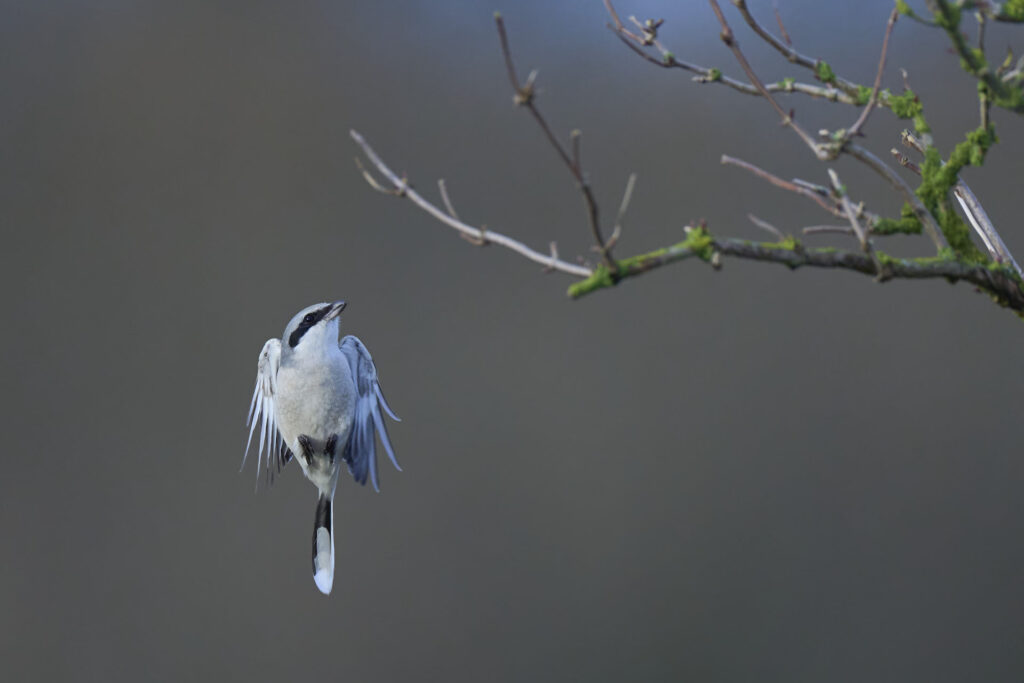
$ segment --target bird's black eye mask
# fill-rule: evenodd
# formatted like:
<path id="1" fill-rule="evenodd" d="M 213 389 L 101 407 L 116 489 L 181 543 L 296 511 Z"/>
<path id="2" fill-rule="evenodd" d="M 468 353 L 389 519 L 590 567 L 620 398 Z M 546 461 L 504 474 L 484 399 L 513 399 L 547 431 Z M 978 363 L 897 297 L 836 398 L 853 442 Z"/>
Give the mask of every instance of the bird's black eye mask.
<path id="1" fill-rule="evenodd" d="M 329 304 L 314 312 L 306 314 L 298 326 L 289 337 L 288 343 L 291 348 L 295 348 L 298 343 L 308 330 L 314 326 L 328 314 L 333 307 L 333 304 Z"/>

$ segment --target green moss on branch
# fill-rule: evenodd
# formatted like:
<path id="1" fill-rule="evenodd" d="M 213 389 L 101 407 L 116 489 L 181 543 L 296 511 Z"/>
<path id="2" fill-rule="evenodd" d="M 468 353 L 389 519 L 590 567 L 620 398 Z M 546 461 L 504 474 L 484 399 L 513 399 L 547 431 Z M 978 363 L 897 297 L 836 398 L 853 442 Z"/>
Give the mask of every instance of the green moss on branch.
<path id="1" fill-rule="evenodd" d="M 933 14 L 936 23 L 945 30 L 955 50 L 961 59 L 961 64 L 964 70 L 976 77 L 988 87 L 992 103 L 1007 110 L 1024 115 L 1024 90 L 1018 85 L 1004 82 L 989 65 L 982 52 L 969 46 L 960 28 L 961 8 L 945 0 L 933 0 L 934 9 Z M 1010 18 L 1024 11 L 1024 0 L 1005 3 L 1010 6 Z"/>
<path id="2" fill-rule="evenodd" d="M 923 226 L 914 209 L 910 204 L 904 203 L 901 213 L 901 217 L 897 219 L 881 218 L 874 223 L 871 228 L 872 233 L 878 235 L 911 234 L 919 234 L 923 231 Z"/>
<path id="3" fill-rule="evenodd" d="M 1024 22 L 1024 0 L 1008 0 L 1002 4 L 1001 12 L 996 18 L 1001 21 L 1020 22 Z"/>
<path id="4" fill-rule="evenodd" d="M 822 82 L 833 85 L 837 83 L 836 75 L 829 64 L 822 60 L 820 60 L 816 63 L 815 70 L 816 77 Z"/>
<path id="5" fill-rule="evenodd" d="M 734 239 L 715 239 L 703 227 L 691 230 L 686 240 L 674 245 L 617 261 L 619 276 L 614 279 L 605 266 L 598 266 L 592 275 L 570 286 L 568 293 L 571 298 L 578 298 L 665 265 L 694 256 L 716 264 L 718 256 L 777 263 L 794 270 L 803 266 L 851 270 L 874 277 L 879 280 L 941 278 L 954 282 L 962 280 L 972 283 L 1000 304 L 1020 314 L 1024 311 L 1024 294 L 1019 277 L 1011 267 L 990 262 L 980 263 L 966 258 L 947 248 L 936 256 L 910 259 L 898 258 L 876 251 L 874 257 L 862 252 L 824 248 L 808 248 L 792 237 L 773 243 Z M 883 267 L 880 273 L 875 258 Z"/>
<path id="6" fill-rule="evenodd" d="M 924 162 L 921 166 L 922 181 L 916 193 L 924 205 L 937 219 L 949 245 L 960 257 L 972 262 L 984 262 L 986 258 L 971 241 L 970 229 L 953 208 L 949 193 L 959 180 L 959 174 L 966 165 L 982 166 L 987 151 L 997 140 L 993 127 L 989 125 L 969 132 L 964 140 L 955 147 L 948 161 L 944 163 L 937 149 L 931 145 L 926 149 Z"/>

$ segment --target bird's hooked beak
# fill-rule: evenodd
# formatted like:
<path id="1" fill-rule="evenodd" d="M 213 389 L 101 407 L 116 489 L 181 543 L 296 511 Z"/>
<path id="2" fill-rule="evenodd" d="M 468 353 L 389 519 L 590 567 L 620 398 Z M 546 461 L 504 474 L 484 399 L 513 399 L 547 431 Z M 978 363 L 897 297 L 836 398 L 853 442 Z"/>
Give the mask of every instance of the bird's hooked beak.
<path id="1" fill-rule="evenodd" d="M 325 321 L 329 321 L 338 317 L 346 306 L 346 302 L 342 300 L 334 302 L 331 309 L 325 317 Z"/>

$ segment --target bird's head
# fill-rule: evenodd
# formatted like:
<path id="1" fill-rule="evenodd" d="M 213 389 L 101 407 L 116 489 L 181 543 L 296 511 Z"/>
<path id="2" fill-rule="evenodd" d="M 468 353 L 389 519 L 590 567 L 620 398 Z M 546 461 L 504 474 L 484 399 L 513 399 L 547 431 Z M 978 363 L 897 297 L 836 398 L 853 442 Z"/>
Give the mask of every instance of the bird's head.
<path id="1" fill-rule="evenodd" d="M 337 345 L 338 335 L 338 318 L 346 305 L 346 301 L 336 301 L 332 303 L 318 303 L 307 307 L 298 312 L 286 326 L 283 337 L 283 341 L 293 352 L 303 348 L 330 344 Z"/>

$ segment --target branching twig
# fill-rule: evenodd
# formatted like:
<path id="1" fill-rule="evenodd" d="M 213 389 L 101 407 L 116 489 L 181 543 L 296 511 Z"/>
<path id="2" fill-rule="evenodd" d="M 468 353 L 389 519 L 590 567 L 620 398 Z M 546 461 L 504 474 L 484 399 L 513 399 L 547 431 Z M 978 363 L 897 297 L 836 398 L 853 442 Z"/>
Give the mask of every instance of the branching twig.
<path id="1" fill-rule="evenodd" d="M 853 143 L 848 143 L 844 149 L 855 158 L 859 160 L 887 180 L 900 192 L 904 199 L 913 209 L 915 214 L 922 224 L 938 250 L 945 248 L 945 241 L 937 222 L 911 187 L 885 163 L 867 149 Z"/>
<path id="2" fill-rule="evenodd" d="M 849 226 L 822 225 L 804 228 L 804 234 L 831 232 L 857 236 L 862 252 L 808 247 L 764 220 L 749 214 L 750 220 L 779 240 L 771 243 L 712 237 L 704 226 L 688 229 L 684 242 L 617 261 L 610 252 L 621 234 L 622 221 L 633 192 L 635 176 L 629 178 L 610 239 L 603 239 L 597 204 L 582 168 L 579 131 L 573 131 L 568 145 L 561 143 L 535 105 L 535 70 L 520 82 L 500 14 L 495 16 L 505 66 L 516 104 L 527 108 L 576 181 L 583 197 L 592 236 L 602 261 L 594 268 L 561 260 L 554 241 L 548 253 L 539 252 L 506 235 L 467 224 L 458 215 L 443 180 L 438 182 L 443 209 L 421 197 L 403 178 L 393 172 L 355 130 L 350 133 L 367 158 L 387 182 L 381 182 L 359 165 L 369 185 L 380 192 L 408 200 L 476 245 L 499 244 L 545 267 L 582 278 L 570 287 L 570 296 L 577 297 L 695 255 L 717 269 L 725 257 L 780 263 L 793 269 L 803 266 L 844 269 L 871 275 L 880 280 L 895 278 L 939 278 L 972 283 L 1009 308 L 1024 314 L 1024 292 L 1021 271 L 995 230 L 980 204 L 961 179 L 952 190 L 996 262 L 978 262 L 975 249 L 966 257 L 947 249 L 935 217 L 894 169 L 852 140 L 861 132 L 873 110 L 879 106 L 896 107 L 896 98 L 880 88 L 890 39 L 897 16 L 895 10 L 889 17 L 872 91 L 835 77 L 828 65 L 795 52 L 776 9 L 776 15 L 785 43 L 770 34 L 752 18 L 745 0 L 732 0 L 755 32 L 794 63 L 814 70 L 829 88 L 796 84 L 788 78 L 781 84 L 763 84 L 741 50 L 717 0 L 708 0 L 722 28 L 720 37 L 733 53 L 750 83 L 724 78 L 719 71 L 679 61 L 656 40 L 661 20 L 641 22 L 631 17 L 639 34 L 624 27 L 610 0 L 603 0 L 613 22 L 612 30 L 626 45 L 652 63 L 667 68 L 680 68 L 696 73 L 703 82 L 720 82 L 741 92 L 765 97 L 781 119 L 822 161 L 847 153 L 882 176 L 901 194 L 917 219 L 881 222 L 879 217 L 852 203 L 834 171 L 829 168 L 833 189 L 799 180 L 787 181 L 737 158 L 722 156 L 722 163 L 738 166 L 778 187 L 809 198 L 832 215 L 848 220 Z M 833 134 L 823 131 L 823 141 L 817 141 L 785 111 L 771 93 L 795 91 L 866 106 L 849 129 Z M 941 252 L 935 258 L 897 259 L 875 249 L 869 235 L 918 232 L 918 221 Z M 903 142 L 923 151 L 927 146 L 906 132 Z M 899 161 L 906 167 L 921 173 L 915 164 L 894 150 Z M 661 61 L 647 52 L 648 48 L 661 52 Z M 993 77 L 1003 81 L 1007 67 Z M 906 112 L 908 99 L 898 101 Z M 928 0 L 944 5 L 944 0 Z M 970 0 L 960 0 L 961 8 Z"/>
<path id="3" fill-rule="evenodd" d="M 806 197 L 818 204 L 821 208 L 838 217 L 845 218 L 845 213 L 832 202 L 826 199 L 823 194 L 811 189 L 806 183 L 785 180 L 748 162 L 723 154 L 720 162 L 725 165 L 733 165 L 748 171 L 777 187 Z"/>
<path id="4" fill-rule="evenodd" d="M 722 27 L 720 35 L 721 40 L 730 48 L 738 62 L 750 81 L 769 102 L 779 115 L 783 124 L 791 128 L 815 154 L 819 159 L 824 160 L 829 158 L 827 151 L 820 145 L 795 120 L 792 113 L 787 113 L 779 104 L 759 79 L 743 53 L 719 5 L 717 0 L 708 0 Z M 734 0 L 739 5 L 743 0 Z M 784 48 L 795 54 L 796 53 L 788 48 Z"/>
<path id="5" fill-rule="evenodd" d="M 661 267 L 695 256 L 711 262 L 712 254 L 729 257 L 782 264 L 792 269 L 805 266 L 821 268 L 850 270 L 873 276 L 877 274 L 875 261 L 869 255 L 859 252 L 826 248 L 808 248 L 796 243 L 763 243 L 746 240 L 712 238 L 704 232 L 696 238 L 692 235 L 685 241 L 667 248 L 630 258 L 620 262 L 620 280 L 631 278 Z M 1024 293 L 1018 285 L 1011 270 L 964 262 L 950 257 L 937 257 L 918 259 L 900 259 L 875 252 L 877 257 L 883 259 L 886 273 L 889 278 L 910 279 L 942 278 L 951 281 L 966 281 L 995 297 L 1002 305 L 1019 312 L 1024 311 Z M 577 298 L 612 285 L 603 273 L 596 271 L 592 276 L 571 286 L 570 296 Z"/>
<path id="6" fill-rule="evenodd" d="M 875 81 L 872 90 L 870 98 L 867 104 L 863 109 L 859 117 L 847 132 L 847 139 L 857 136 L 878 102 L 880 87 L 886 61 L 889 42 L 894 26 L 899 15 L 895 7 L 891 12 L 887 23 Z"/>
<path id="7" fill-rule="evenodd" d="M 364 168 L 363 175 L 372 186 L 394 196 L 407 199 L 439 221 L 455 229 L 461 234 L 479 243 L 486 242 L 500 245 L 550 269 L 581 277 L 589 277 L 593 271 L 589 268 L 559 260 L 555 250 L 549 255 L 534 250 L 522 243 L 503 234 L 492 231 L 486 231 L 467 224 L 456 218 L 451 210 L 446 212 L 425 199 L 409 186 L 405 179 L 398 176 L 387 166 L 359 133 L 352 129 L 350 136 L 359 145 L 367 159 L 393 187 L 394 191 L 383 188 Z"/>
<path id="8" fill-rule="evenodd" d="M 753 96 L 762 96 L 762 91 L 749 83 L 726 76 L 717 68 L 702 66 L 679 59 L 655 39 L 648 39 L 628 30 L 619 18 L 611 0 L 603 0 L 612 22 L 608 26 L 625 45 L 636 54 L 650 63 L 662 68 L 671 69 L 676 68 L 696 74 L 693 80 L 703 84 L 715 83 L 723 85 L 741 93 Z M 773 93 L 801 93 L 815 98 L 857 106 L 858 101 L 855 97 L 829 84 L 822 86 L 799 82 L 792 79 L 784 79 L 783 81 L 763 84 L 766 90 Z M 643 49 L 647 45 L 654 47 L 660 55 L 660 59 L 653 56 Z"/>
<path id="9" fill-rule="evenodd" d="M 1019 114 L 1024 114 L 1024 92 L 1002 80 L 989 65 L 982 51 L 971 49 L 959 28 L 960 8 L 951 6 L 947 0 L 927 0 L 928 5 L 936 19 L 936 23 L 945 30 L 966 71 L 973 75 L 988 88 L 999 106 Z"/>
<path id="10" fill-rule="evenodd" d="M 550 254 L 538 252 L 501 233 L 489 231 L 485 235 L 489 242 L 505 247 L 551 270 L 555 270 L 584 278 L 570 287 L 570 295 L 576 297 L 613 285 L 620 281 L 696 255 L 712 260 L 715 255 L 779 263 L 792 268 L 803 266 L 846 269 L 872 275 L 877 274 L 877 267 L 872 258 L 864 254 L 844 250 L 807 248 L 794 242 L 760 243 L 735 239 L 712 239 L 704 233 L 704 239 L 691 239 L 671 247 L 619 261 L 619 277 L 613 280 L 604 265 L 597 271 L 560 260 L 553 242 Z M 963 262 L 954 258 L 896 259 L 886 256 L 884 260 L 887 275 L 893 278 L 943 278 L 970 282 L 993 295 L 1004 305 L 1016 311 L 1024 311 L 1024 295 L 1014 279 L 1011 271 Z M 484 232 L 459 220 L 422 197 L 407 182 L 388 167 L 358 132 L 350 131 L 351 137 L 358 144 L 369 161 L 394 189 L 389 190 L 372 180 L 376 187 L 392 196 L 408 199 L 431 216 L 461 233 L 478 240 L 484 239 Z"/>
<path id="11" fill-rule="evenodd" d="M 888 279 L 887 274 L 868 237 L 868 232 L 860 223 L 857 213 L 849 199 L 846 190 L 834 169 L 829 168 L 828 173 L 835 193 L 839 198 L 845 215 L 864 252 L 871 258 L 875 266 L 877 277 L 881 280 Z"/>
<path id="12" fill-rule="evenodd" d="M 495 13 L 495 21 L 509 80 L 515 92 L 515 102 L 529 111 L 575 179 L 583 197 L 591 232 L 603 262 L 613 272 L 613 278 L 617 267 L 611 253 L 611 247 L 604 239 L 600 225 L 598 205 L 579 162 L 579 131 L 574 132 L 573 141 L 574 152 L 572 158 L 558 140 L 535 104 L 534 78 L 537 72 L 533 71 L 525 83 L 520 83 L 515 68 L 503 20 L 499 13 Z"/>
<path id="13" fill-rule="evenodd" d="M 1020 275 L 1024 274 L 1001 238 L 980 202 L 961 177 L 952 190 L 970 223 L 985 245 L 990 255 L 996 262 L 1010 264 Z M 924 143 L 905 129 L 900 137 L 903 144 L 924 154 L 926 148 Z M 892 151 L 902 164 L 916 174 L 921 176 L 921 169 L 894 150 Z"/>
<path id="14" fill-rule="evenodd" d="M 764 28 L 751 14 L 745 0 L 732 0 L 733 4 L 738 8 L 745 21 L 755 33 L 771 46 L 781 53 L 788 61 L 816 72 L 821 61 L 801 54 L 790 45 L 781 41 Z M 849 95 L 856 97 L 858 89 L 857 85 L 844 79 L 836 77 L 835 82 L 837 86 Z M 720 14 L 720 10 L 715 13 Z"/>

